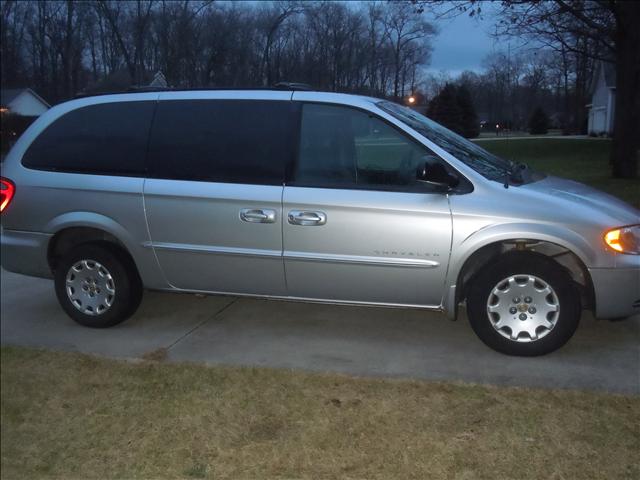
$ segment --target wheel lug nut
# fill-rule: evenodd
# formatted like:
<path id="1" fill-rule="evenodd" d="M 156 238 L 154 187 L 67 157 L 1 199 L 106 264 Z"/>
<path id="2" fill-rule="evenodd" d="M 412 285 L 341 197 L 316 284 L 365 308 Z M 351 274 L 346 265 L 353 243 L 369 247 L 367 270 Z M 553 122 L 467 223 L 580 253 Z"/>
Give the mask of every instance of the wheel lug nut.
<path id="1" fill-rule="evenodd" d="M 517 308 L 515 307 L 511 307 L 509 310 L 510 313 L 512 314 L 516 314 L 517 312 Z"/>
<path id="2" fill-rule="evenodd" d="M 528 310 L 529 313 L 531 314 L 535 314 L 537 311 L 535 307 L 530 307 Z"/>
<path id="3" fill-rule="evenodd" d="M 518 304 L 516 303 L 520 303 L 520 298 L 518 297 L 514 297 L 513 299 L 513 303 Z"/>
<path id="4" fill-rule="evenodd" d="M 525 320 L 527 319 L 527 315 L 525 313 L 521 313 L 519 316 L 519 319 L 524 321 Z"/>
<path id="5" fill-rule="evenodd" d="M 530 303 L 532 302 L 532 298 L 530 297 L 525 297 L 524 302 L 526 303 Z"/>

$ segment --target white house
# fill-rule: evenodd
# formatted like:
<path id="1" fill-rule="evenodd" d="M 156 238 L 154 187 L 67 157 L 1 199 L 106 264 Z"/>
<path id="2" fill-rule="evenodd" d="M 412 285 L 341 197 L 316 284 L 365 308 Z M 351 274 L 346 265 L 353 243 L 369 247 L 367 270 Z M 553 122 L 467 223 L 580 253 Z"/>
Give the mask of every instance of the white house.
<path id="1" fill-rule="evenodd" d="M 36 117 L 47 111 L 51 106 L 30 88 L 24 88 L 22 89 L 4 89 L 0 90 L 0 111 L 3 113 L 10 113 L 23 116 L 32 117 Z"/>
<path id="2" fill-rule="evenodd" d="M 591 103 L 586 106 L 589 110 L 588 119 L 588 133 L 599 135 L 613 135 L 616 87 L 616 75 L 615 64 L 601 61 L 596 68 L 591 88 L 592 94 Z"/>

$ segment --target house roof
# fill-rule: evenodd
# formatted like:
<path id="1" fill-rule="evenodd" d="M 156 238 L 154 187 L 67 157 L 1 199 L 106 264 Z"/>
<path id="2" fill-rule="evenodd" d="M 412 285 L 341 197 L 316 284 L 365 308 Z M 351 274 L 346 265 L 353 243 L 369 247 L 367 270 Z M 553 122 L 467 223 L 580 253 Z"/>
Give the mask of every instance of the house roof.
<path id="1" fill-rule="evenodd" d="M 616 65 L 612 62 L 606 62 L 601 60 L 597 64 L 593 72 L 593 75 L 589 83 L 588 90 L 591 96 L 593 95 L 600 82 L 603 81 L 606 88 L 612 89 L 616 89 Z"/>
<path id="2" fill-rule="evenodd" d="M 149 83 L 148 87 L 167 88 L 168 84 L 164 75 L 161 71 L 158 71 L 154 76 L 153 80 Z"/>
<path id="3" fill-rule="evenodd" d="M 0 92 L 0 103 L 2 106 L 6 106 L 14 100 L 18 95 L 24 91 L 24 89 L 2 89 Z"/>
<path id="4" fill-rule="evenodd" d="M 605 85 L 609 88 L 616 88 L 616 72 L 615 63 L 603 62 L 601 64 L 604 69 L 604 73 Z"/>
<path id="5" fill-rule="evenodd" d="M 20 88 L 16 89 L 0 89 L 0 104 L 4 107 L 8 106 L 11 102 L 24 92 L 27 91 L 35 97 L 41 102 L 48 107 L 51 107 L 46 101 L 30 88 Z"/>

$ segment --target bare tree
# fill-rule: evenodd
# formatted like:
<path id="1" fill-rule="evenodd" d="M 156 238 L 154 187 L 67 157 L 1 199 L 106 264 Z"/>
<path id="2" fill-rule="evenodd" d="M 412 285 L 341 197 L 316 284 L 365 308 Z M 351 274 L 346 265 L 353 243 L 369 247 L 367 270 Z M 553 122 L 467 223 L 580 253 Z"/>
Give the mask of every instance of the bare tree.
<path id="1" fill-rule="evenodd" d="M 19 80 L 25 69 L 24 60 L 20 47 L 25 37 L 27 22 L 31 9 L 29 5 L 20 2 L 12 1 L 5 1 L 1 3 L 0 32 L 0 52 L 2 59 L 1 77 L 3 85 L 7 85 L 14 86 Z"/>
<path id="2" fill-rule="evenodd" d="M 613 177 L 636 178 L 638 174 L 638 148 L 640 144 L 640 56 L 640 30 L 638 26 L 640 19 L 640 3 L 632 1 L 605 1 L 559 0 L 544 2 L 526 2 L 518 0 L 503 2 L 502 14 L 503 18 L 501 34 L 531 36 L 540 39 L 556 49 L 562 49 L 590 58 L 616 63 L 616 97 L 613 140 L 611 159 Z"/>
<path id="3" fill-rule="evenodd" d="M 368 93 L 381 96 L 402 94 L 409 88 L 413 89 L 420 82 L 420 69 L 429 62 L 430 42 L 436 29 L 405 5 L 383 1 L 361 4 L 342 2 L 307 2 L 295 1 L 254 4 L 205 0 L 52 0 L 44 2 L 17 2 L 8 0 L 1 2 L 2 85 L 35 85 L 53 102 L 71 97 L 81 90 L 105 91 L 143 84 L 158 70 L 163 71 L 169 83 L 179 87 L 269 85 L 281 80 L 302 81 L 321 89 Z"/>
<path id="4" fill-rule="evenodd" d="M 304 9 L 303 5 L 298 2 L 274 2 L 268 10 L 264 11 L 264 22 L 263 26 L 265 34 L 264 48 L 262 56 L 261 69 L 261 75 L 264 77 L 266 85 L 272 85 L 272 76 L 270 60 L 271 49 L 275 34 L 282 24 L 291 16 L 302 12 Z"/>
<path id="5" fill-rule="evenodd" d="M 400 93 L 401 87 L 400 83 L 402 70 L 406 61 L 410 58 L 410 53 L 415 47 L 417 42 L 423 42 L 428 38 L 436 34 L 436 28 L 421 17 L 421 13 L 416 11 L 416 8 L 411 3 L 401 2 L 391 2 L 385 21 L 394 50 L 394 75 L 393 96 L 397 99 Z M 428 51 L 424 49 L 421 55 L 429 55 Z"/>
<path id="6" fill-rule="evenodd" d="M 640 28 L 640 2 L 620 0 L 502 0 L 499 14 L 502 18 L 498 35 L 524 38 L 528 37 L 538 43 L 558 51 L 577 55 L 580 66 L 574 69 L 581 77 L 576 79 L 576 88 L 584 95 L 588 81 L 589 59 L 615 63 L 616 68 L 616 89 L 614 130 L 611 154 L 612 173 L 614 177 L 637 178 L 640 140 L 640 50 Z M 478 16 L 482 13 L 483 2 L 476 0 L 469 0 L 457 2 L 447 2 L 435 0 L 425 1 L 414 0 L 412 4 L 420 11 L 437 11 L 440 18 L 464 14 Z M 565 92 L 565 99 L 568 98 L 568 87 Z M 578 102 L 581 95 L 575 95 Z"/>
<path id="7" fill-rule="evenodd" d="M 142 82 L 145 71 L 143 51 L 145 47 L 146 36 L 154 0 L 135 0 L 135 2 L 126 2 L 103 0 L 98 0 L 96 6 L 98 13 L 106 19 L 114 39 L 116 41 L 133 82 L 138 84 Z"/>

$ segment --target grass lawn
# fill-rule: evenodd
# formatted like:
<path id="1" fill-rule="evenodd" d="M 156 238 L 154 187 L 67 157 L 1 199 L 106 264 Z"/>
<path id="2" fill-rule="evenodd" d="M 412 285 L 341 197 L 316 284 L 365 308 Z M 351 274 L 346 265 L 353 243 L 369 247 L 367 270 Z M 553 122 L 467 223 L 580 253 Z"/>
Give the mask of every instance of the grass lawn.
<path id="1" fill-rule="evenodd" d="M 616 196 L 640 209 L 640 181 L 636 179 L 632 180 L 611 178 L 609 162 L 609 156 L 611 145 L 610 140 L 596 139 L 578 139 L 550 138 L 548 139 L 497 140 L 485 140 L 478 142 L 479 146 L 501 157 L 528 164 L 533 168 L 546 173 L 579 181 Z"/>
<path id="2" fill-rule="evenodd" d="M 340 478 L 394 479 L 399 478 L 514 479 L 554 478 L 613 479 L 640 478 L 640 398 L 570 391 L 553 391 L 395 380 L 364 379 L 255 368 L 211 367 L 153 362 L 127 363 L 68 353 L 57 353 L 14 347 L 1 348 L 1 462 L 3 479 L 62 478 Z"/>

